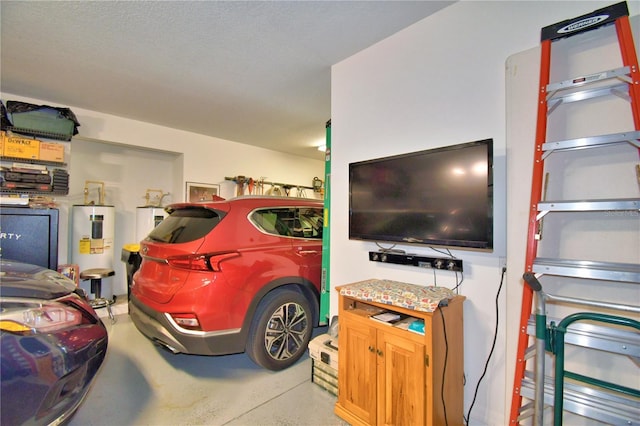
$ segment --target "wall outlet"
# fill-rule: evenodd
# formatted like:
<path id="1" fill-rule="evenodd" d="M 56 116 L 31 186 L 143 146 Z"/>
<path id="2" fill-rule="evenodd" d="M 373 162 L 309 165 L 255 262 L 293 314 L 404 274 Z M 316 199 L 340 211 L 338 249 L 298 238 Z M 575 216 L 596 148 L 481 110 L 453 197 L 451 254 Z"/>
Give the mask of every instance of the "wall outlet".
<path id="1" fill-rule="evenodd" d="M 506 269 L 507 265 L 507 258 L 505 257 L 499 257 L 499 268 L 502 269 Z"/>

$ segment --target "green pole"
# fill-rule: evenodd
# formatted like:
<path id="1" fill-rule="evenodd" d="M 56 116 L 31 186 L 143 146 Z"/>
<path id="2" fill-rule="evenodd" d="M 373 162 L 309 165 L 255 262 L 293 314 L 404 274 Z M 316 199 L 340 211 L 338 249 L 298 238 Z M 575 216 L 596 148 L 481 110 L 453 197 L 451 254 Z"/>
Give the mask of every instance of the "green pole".
<path id="1" fill-rule="evenodd" d="M 319 325 L 328 325 L 329 321 L 330 303 L 330 225 L 331 165 L 331 119 L 326 124 L 326 142 L 325 165 L 324 200 L 324 220 L 323 237 L 322 260 L 321 290 L 320 301 L 320 312 Z"/>

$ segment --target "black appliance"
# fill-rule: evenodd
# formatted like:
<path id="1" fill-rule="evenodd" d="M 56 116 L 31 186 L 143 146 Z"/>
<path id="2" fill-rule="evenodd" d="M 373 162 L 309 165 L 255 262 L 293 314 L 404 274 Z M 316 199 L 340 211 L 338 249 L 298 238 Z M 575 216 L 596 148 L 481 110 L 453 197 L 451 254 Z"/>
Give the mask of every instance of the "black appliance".
<path id="1" fill-rule="evenodd" d="M 493 139 L 486 139 L 472 142 L 353 163 L 349 163 L 349 239 L 459 248 L 488 251 L 493 250 Z"/>
<path id="2" fill-rule="evenodd" d="M 58 209 L 34 209 L 26 207 L 0 207 L 0 256 L 5 259 L 15 260 L 42 266 L 57 271 L 58 261 L 58 233 L 59 213 Z"/>

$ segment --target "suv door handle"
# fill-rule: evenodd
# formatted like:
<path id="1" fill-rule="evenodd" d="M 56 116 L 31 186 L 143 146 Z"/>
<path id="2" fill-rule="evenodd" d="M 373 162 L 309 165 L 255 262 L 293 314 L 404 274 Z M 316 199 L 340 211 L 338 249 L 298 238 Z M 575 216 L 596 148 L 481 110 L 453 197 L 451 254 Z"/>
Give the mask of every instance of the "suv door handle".
<path id="1" fill-rule="evenodd" d="M 314 255 L 318 253 L 318 251 L 314 250 L 304 250 L 300 249 L 296 251 L 298 252 L 297 253 L 301 255 Z"/>

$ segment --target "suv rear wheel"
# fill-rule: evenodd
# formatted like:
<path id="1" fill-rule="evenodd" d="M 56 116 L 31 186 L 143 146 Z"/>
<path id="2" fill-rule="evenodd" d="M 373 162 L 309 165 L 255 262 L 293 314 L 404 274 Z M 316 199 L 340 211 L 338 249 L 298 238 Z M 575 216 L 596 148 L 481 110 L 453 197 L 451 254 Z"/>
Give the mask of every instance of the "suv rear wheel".
<path id="1" fill-rule="evenodd" d="M 312 314 L 309 303 L 305 297 L 296 291 L 285 289 L 281 290 L 275 290 L 267 295 L 260 303 L 253 319 L 247 342 L 246 352 L 255 363 L 265 368 L 276 371 L 284 369 L 295 363 L 306 351 L 312 332 Z"/>

